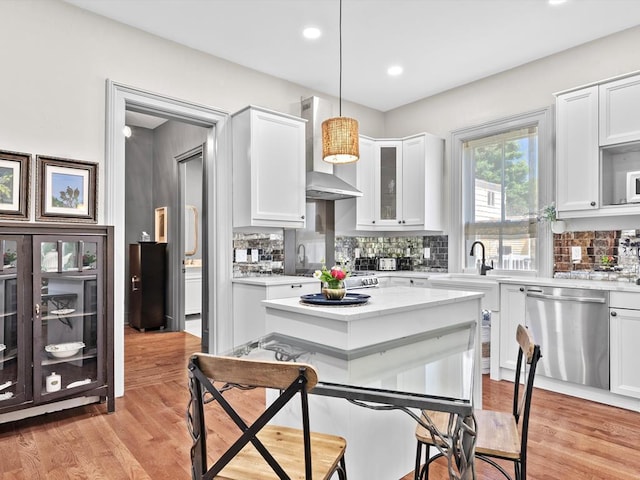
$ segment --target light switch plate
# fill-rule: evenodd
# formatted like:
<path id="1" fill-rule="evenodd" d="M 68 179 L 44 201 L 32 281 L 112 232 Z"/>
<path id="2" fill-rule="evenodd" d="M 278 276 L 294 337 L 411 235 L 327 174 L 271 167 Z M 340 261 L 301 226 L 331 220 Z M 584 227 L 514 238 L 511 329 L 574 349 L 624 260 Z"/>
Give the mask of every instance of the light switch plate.
<path id="1" fill-rule="evenodd" d="M 572 246 L 571 249 L 571 257 L 572 261 L 580 261 L 582 257 L 582 253 L 581 248 L 580 246 Z"/>
<path id="2" fill-rule="evenodd" d="M 430 247 L 424 247 L 423 251 L 423 255 L 424 259 L 430 259 Z"/>

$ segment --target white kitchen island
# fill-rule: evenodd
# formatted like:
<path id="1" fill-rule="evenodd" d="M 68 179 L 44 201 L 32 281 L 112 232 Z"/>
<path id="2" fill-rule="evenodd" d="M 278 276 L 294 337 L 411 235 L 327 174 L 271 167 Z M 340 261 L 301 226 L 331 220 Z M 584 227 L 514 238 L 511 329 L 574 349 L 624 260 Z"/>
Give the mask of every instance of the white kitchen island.
<path id="1" fill-rule="evenodd" d="M 343 435 L 347 440 L 347 469 L 351 480 L 377 479 L 386 480 L 399 479 L 413 469 L 415 454 L 415 420 L 401 410 L 377 411 L 353 405 L 340 396 L 348 398 L 350 394 L 344 394 L 344 386 L 359 388 L 354 394 L 359 399 L 365 398 L 377 405 L 382 403 L 409 408 L 417 414 L 421 408 L 435 408 L 450 411 L 481 406 L 481 389 L 479 331 L 481 293 L 402 287 L 358 290 L 371 296 L 367 304 L 355 306 L 320 306 L 303 304 L 298 297 L 261 301 L 266 310 L 266 331 L 283 336 L 284 342 L 267 345 L 265 350 L 272 348 L 278 358 L 293 358 L 313 364 L 319 370 L 321 395 L 312 395 L 312 429 Z M 286 337 L 302 341 L 300 346 L 286 341 Z M 334 384 L 339 385 L 337 394 L 330 392 Z M 278 419 L 287 423 L 287 417 Z"/>

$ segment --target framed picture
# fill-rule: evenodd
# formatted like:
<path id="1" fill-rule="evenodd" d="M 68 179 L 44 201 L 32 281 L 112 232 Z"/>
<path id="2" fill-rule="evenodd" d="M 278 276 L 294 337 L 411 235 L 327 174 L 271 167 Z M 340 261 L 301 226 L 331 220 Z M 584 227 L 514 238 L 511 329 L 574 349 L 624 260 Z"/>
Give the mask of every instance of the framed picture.
<path id="1" fill-rule="evenodd" d="M 44 221 L 97 223 L 97 164 L 73 160 L 42 156 L 38 155 L 36 159 L 37 167 L 37 200 L 36 219 Z"/>
<path id="2" fill-rule="evenodd" d="M 159 243 L 167 243 L 167 207 L 161 207 L 155 209 L 155 241 Z"/>
<path id="3" fill-rule="evenodd" d="M 627 197 L 626 199 L 628 203 L 635 203 L 640 202 L 640 171 L 634 171 L 630 172 L 627 172 Z"/>
<path id="4" fill-rule="evenodd" d="M 0 218 L 10 220 L 29 220 L 30 172 L 31 155 L 24 153 L 5 151 L 0 151 Z"/>

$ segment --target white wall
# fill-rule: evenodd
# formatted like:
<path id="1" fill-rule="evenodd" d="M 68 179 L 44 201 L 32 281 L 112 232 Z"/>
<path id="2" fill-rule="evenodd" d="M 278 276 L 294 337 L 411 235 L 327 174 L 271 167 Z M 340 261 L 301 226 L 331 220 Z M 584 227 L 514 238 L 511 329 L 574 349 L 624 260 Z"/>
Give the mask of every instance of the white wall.
<path id="1" fill-rule="evenodd" d="M 323 94 L 271 77 L 116 23 L 57 0 L 1 0 L 0 8 L 1 27 L 0 34 L 0 149 L 51 155 L 102 163 L 105 149 L 105 83 L 107 79 L 156 93 L 233 112 L 251 103 L 293 114 L 300 114 L 300 98 Z M 352 115 L 360 120 L 363 133 L 383 136 L 383 113 L 346 102 L 343 106 L 345 115 Z M 104 175 L 99 176 L 99 220 L 104 219 Z M 327 98 L 336 105 L 336 98 Z"/>
<path id="2" fill-rule="evenodd" d="M 337 100 L 315 91 L 259 73 L 100 17 L 58 0 L 0 0 L 0 73 L 0 149 L 98 162 L 98 221 L 103 224 L 105 217 L 105 157 L 106 79 L 132 87 L 233 113 L 249 103 L 296 115 L 300 115 L 300 99 L 314 94 L 329 99 L 337 112 Z M 358 118 L 364 134 L 383 137 L 383 113 L 346 102 L 342 105 L 344 114 Z M 123 338 L 121 330 L 116 327 L 115 339 L 117 392 L 121 391 L 123 364 Z M 122 325 L 124 314 L 121 306 L 116 311 L 115 325 Z M 124 254 L 116 257 L 117 272 L 124 271 Z M 32 185 L 32 206 L 35 189 Z"/>
<path id="3" fill-rule="evenodd" d="M 400 136 L 426 131 L 445 139 L 445 199 L 449 198 L 449 172 L 451 132 L 458 129 L 474 126 L 493 120 L 555 104 L 553 93 L 630 72 L 640 70 L 640 55 L 637 50 L 640 43 L 640 26 L 559 53 L 487 78 L 390 111 L 385 113 L 385 132 L 387 136 Z M 568 220 L 568 227 L 576 230 L 622 228 L 637 228 L 638 218 L 626 218 L 591 220 Z M 459 68 L 465 68 L 462 61 Z"/>

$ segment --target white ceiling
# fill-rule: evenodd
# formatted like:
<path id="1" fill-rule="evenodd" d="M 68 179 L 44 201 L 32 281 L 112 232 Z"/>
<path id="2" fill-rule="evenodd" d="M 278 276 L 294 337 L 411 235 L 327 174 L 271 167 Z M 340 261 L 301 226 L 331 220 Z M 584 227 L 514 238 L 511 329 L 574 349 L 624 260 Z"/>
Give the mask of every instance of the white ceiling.
<path id="1" fill-rule="evenodd" d="M 640 25 L 640 0 L 568 0 L 564 5 L 552 6 L 545 0 L 343 0 L 343 98 L 382 111 L 386 111 L 636 25 Z M 165 38 L 329 95 L 338 96 L 339 82 L 339 0 L 64 0 L 69 3 Z M 302 29 L 308 25 L 318 26 L 324 33 L 317 41 L 302 39 Z M 404 66 L 404 75 L 390 78 L 385 71 L 392 63 Z"/>

